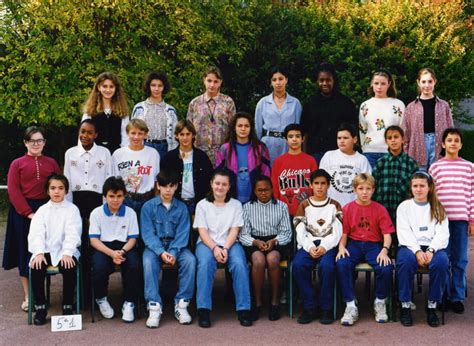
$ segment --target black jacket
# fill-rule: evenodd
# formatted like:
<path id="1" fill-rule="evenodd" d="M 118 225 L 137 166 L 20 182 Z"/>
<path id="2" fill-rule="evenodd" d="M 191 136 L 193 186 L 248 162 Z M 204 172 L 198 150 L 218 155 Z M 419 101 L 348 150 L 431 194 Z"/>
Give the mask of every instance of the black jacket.
<path id="1" fill-rule="evenodd" d="M 213 173 L 213 167 L 206 153 L 201 150 L 194 147 L 193 150 L 193 179 L 196 203 L 205 197 L 210 189 L 210 180 Z M 168 152 L 160 162 L 160 171 L 171 171 L 178 175 L 180 179 L 178 185 L 175 195 L 178 199 L 181 199 L 183 168 L 184 170 L 183 161 L 180 156 L 179 147 Z"/>
<path id="2" fill-rule="evenodd" d="M 312 98 L 303 106 L 301 124 L 306 134 L 307 148 L 307 153 L 312 154 L 319 152 L 324 153 L 328 151 L 337 149 L 337 128 L 344 122 L 349 123 L 358 128 L 358 113 L 355 105 L 350 98 L 336 91 L 329 97 L 324 96 L 320 93 Z"/>

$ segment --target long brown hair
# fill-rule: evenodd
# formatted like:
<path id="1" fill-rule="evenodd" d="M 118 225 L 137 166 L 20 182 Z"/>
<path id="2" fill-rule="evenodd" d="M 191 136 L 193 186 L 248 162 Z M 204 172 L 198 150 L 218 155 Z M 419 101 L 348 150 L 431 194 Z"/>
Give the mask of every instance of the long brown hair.
<path id="1" fill-rule="evenodd" d="M 102 98 L 99 90 L 99 86 L 106 80 L 110 80 L 115 86 L 115 92 L 112 98 L 111 103 L 111 109 L 113 114 L 118 117 L 123 118 L 129 115 L 129 110 L 125 94 L 118 78 L 114 73 L 108 72 L 103 72 L 98 76 L 94 86 L 89 95 L 84 105 L 83 109 L 84 113 L 85 113 L 91 117 L 93 117 L 100 113 L 104 111 L 104 106 Z"/>
<path id="2" fill-rule="evenodd" d="M 252 152 L 254 156 L 255 161 L 257 168 L 261 163 L 261 157 L 265 148 L 265 144 L 259 140 L 256 134 L 255 126 L 253 117 L 249 113 L 243 112 L 237 112 L 234 117 L 232 121 L 230 126 L 229 141 L 229 148 L 227 154 L 227 163 L 229 166 L 232 155 L 232 151 L 235 150 L 234 146 L 237 140 L 236 126 L 238 119 L 247 119 L 250 125 L 249 141 L 252 148 Z"/>
<path id="3" fill-rule="evenodd" d="M 435 219 L 437 223 L 441 223 L 446 217 L 446 212 L 444 208 L 439 200 L 435 189 L 435 185 L 433 179 L 430 174 L 423 171 L 419 171 L 412 174 L 411 182 L 416 179 L 423 179 L 427 181 L 429 189 L 427 198 L 431 208 L 431 220 Z M 411 183 L 410 184 L 410 194 L 412 198 L 414 197 L 411 188 Z"/>
<path id="4" fill-rule="evenodd" d="M 392 76 L 390 72 L 384 69 L 379 69 L 372 74 L 370 85 L 368 89 L 368 93 L 370 96 L 374 96 L 375 94 L 373 90 L 373 81 L 375 76 L 381 76 L 387 78 L 389 85 L 387 92 L 387 97 L 397 98 L 397 91 L 395 81 Z"/>

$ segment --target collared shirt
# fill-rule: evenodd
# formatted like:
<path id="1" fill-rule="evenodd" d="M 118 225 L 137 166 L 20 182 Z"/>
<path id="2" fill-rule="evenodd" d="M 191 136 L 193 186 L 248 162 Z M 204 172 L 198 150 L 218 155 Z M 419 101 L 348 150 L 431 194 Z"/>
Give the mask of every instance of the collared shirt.
<path id="1" fill-rule="evenodd" d="M 217 206 L 205 199 L 201 200 L 196 207 L 195 217 L 193 227 L 196 228 L 202 228 L 207 229 L 209 236 L 217 245 L 221 246 L 225 245 L 230 229 L 243 226 L 242 209 L 242 205 L 237 199 L 232 198 L 223 206 Z M 201 243 L 201 238 L 197 241 Z"/>
<path id="2" fill-rule="evenodd" d="M 51 257 L 51 264 L 56 267 L 63 255 L 72 256 L 79 260 L 80 254 L 78 248 L 81 244 L 82 224 L 79 209 L 73 204 L 65 200 L 59 203 L 48 202 L 37 210 L 32 219 L 28 236 L 28 251 L 32 254 L 30 262 L 40 253 L 49 253 Z"/>
<path id="3" fill-rule="evenodd" d="M 272 200 L 264 204 L 259 201 L 246 203 L 243 207 L 243 213 L 244 225 L 240 234 L 239 237 L 240 242 L 245 246 L 251 246 L 255 236 L 261 237 L 274 236 L 280 245 L 286 245 L 291 241 L 292 235 L 292 231 L 287 204 L 275 199 L 275 204 Z"/>
<path id="4" fill-rule="evenodd" d="M 182 202 L 173 197 L 169 210 L 162 202 L 159 195 L 143 204 L 140 220 L 140 227 L 142 236 L 145 246 L 159 256 L 165 251 L 176 257 L 183 249 L 187 248 L 189 239 L 190 229 L 190 218 L 187 206 Z"/>
<path id="5" fill-rule="evenodd" d="M 116 241 L 125 242 L 130 238 L 138 238 L 139 234 L 139 230 L 137 216 L 133 209 L 122 204 L 117 213 L 113 214 L 110 210 L 107 203 L 94 209 L 91 213 L 90 217 L 89 238 L 98 238 L 103 242 L 109 242 Z"/>
<path id="6" fill-rule="evenodd" d="M 266 145 L 269 151 L 271 163 L 279 156 L 287 152 L 288 148 L 286 141 L 283 137 L 280 138 L 268 136 L 264 136 L 263 130 L 278 132 L 283 132 L 286 126 L 294 123 L 299 124 L 300 122 L 302 107 L 298 99 L 292 96 L 287 93 L 287 95 L 282 109 L 278 109 L 273 99 L 273 94 L 268 95 L 259 100 L 256 107 L 255 114 L 255 128 L 258 138 L 262 140 Z"/>
<path id="7" fill-rule="evenodd" d="M 197 132 L 195 146 L 205 152 L 208 156 L 214 165 L 215 161 L 216 153 L 220 147 L 226 140 L 228 136 L 230 124 L 236 111 L 234 101 L 228 96 L 220 93 L 216 96 L 211 98 L 205 93 L 191 100 L 188 108 L 187 119 L 191 121 L 195 127 Z"/>
<path id="8" fill-rule="evenodd" d="M 395 156 L 389 153 L 380 158 L 374 167 L 373 174 L 376 181 L 376 189 L 373 198 L 376 201 L 382 204 L 388 211 L 394 223 L 396 219 L 396 211 L 399 204 L 407 198 L 409 190 L 411 176 L 415 173 L 418 168 L 416 161 L 405 153 L 401 151 L 401 155 Z"/>
<path id="9" fill-rule="evenodd" d="M 112 175 L 112 161 L 110 152 L 107 148 L 94 144 L 90 150 L 86 151 L 81 144 L 71 148 L 66 151 L 65 155 L 64 174 L 68 179 L 70 187 L 66 198 L 72 202 L 72 192 L 79 191 L 91 191 L 102 194 L 102 187 L 106 179 Z"/>
<path id="10" fill-rule="evenodd" d="M 135 118 L 144 120 L 149 129 L 147 140 L 166 140 L 168 145 L 168 152 L 178 146 L 178 143 L 175 138 L 174 132 L 177 121 L 177 113 L 174 107 L 168 104 L 163 101 L 159 103 L 153 103 L 148 99 L 135 105 L 133 109 L 131 119 Z"/>

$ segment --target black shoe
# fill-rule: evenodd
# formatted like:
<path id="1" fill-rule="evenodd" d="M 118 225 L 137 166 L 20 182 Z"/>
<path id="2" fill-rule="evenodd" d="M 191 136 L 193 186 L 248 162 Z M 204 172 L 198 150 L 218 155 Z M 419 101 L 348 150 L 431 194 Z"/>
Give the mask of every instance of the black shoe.
<path id="1" fill-rule="evenodd" d="M 458 314 L 463 314 L 465 309 L 464 306 L 464 304 L 460 301 L 454 301 L 456 302 L 451 302 L 451 308 L 453 311 L 454 312 Z"/>
<path id="2" fill-rule="evenodd" d="M 400 321 L 402 325 L 407 327 L 413 325 L 413 321 L 411 313 L 411 308 L 401 308 L 400 313 Z"/>
<path id="3" fill-rule="evenodd" d="M 438 304 L 440 303 L 437 304 L 437 309 L 442 312 L 447 312 L 451 309 L 452 305 L 452 302 L 448 300 L 447 300 L 443 302 L 445 303 Z"/>
<path id="4" fill-rule="evenodd" d="M 261 311 L 261 306 L 254 306 L 251 311 L 252 316 L 252 320 L 255 321 L 259 320 Z"/>
<path id="5" fill-rule="evenodd" d="M 316 320 L 316 313 L 312 310 L 308 310 L 304 309 L 301 315 L 298 317 L 297 322 L 301 324 L 306 324 L 311 323 L 315 318 Z"/>
<path id="6" fill-rule="evenodd" d="M 333 312 L 330 310 L 322 310 L 321 313 L 320 320 L 319 320 L 321 324 L 326 324 L 324 325 L 332 324 L 334 321 L 333 316 Z"/>
<path id="7" fill-rule="evenodd" d="M 237 311 L 238 315 L 238 320 L 239 320 L 241 325 L 246 327 L 251 326 L 253 322 L 252 321 L 250 310 L 239 310 L 241 311 Z"/>
<path id="8" fill-rule="evenodd" d="M 436 313 L 436 309 L 434 308 L 428 308 L 427 311 L 427 323 L 432 327 L 437 327 L 441 324 L 440 323 L 439 319 Z"/>
<path id="9" fill-rule="evenodd" d="M 210 311 L 209 309 L 201 308 L 197 310 L 198 314 L 198 325 L 203 328 L 207 328 L 211 327 L 210 315 Z"/>
<path id="10" fill-rule="evenodd" d="M 73 312 L 72 305 L 63 305 L 62 310 L 62 315 L 73 315 Z"/>
<path id="11" fill-rule="evenodd" d="M 36 310 L 36 313 L 34 317 L 34 324 L 37 325 L 44 325 L 46 322 L 47 311 L 45 308 L 41 308 Z"/>
<path id="12" fill-rule="evenodd" d="M 275 321 L 280 319 L 280 306 L 278 305 L 270 305 L 269 310 L 268 317 L 270 321 Z"/>

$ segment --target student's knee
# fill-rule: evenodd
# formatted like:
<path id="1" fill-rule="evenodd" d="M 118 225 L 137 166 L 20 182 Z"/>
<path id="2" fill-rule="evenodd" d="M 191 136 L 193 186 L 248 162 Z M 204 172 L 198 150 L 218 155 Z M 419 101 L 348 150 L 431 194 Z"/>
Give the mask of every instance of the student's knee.
<path id="1" fill-rule="evenodd" d="M 151 270 L 158 267 L 159 265 L 159 258 L 155 253 L 148 249 L 145 249 L 143 253 L 143 267 L 144 271 Z"/>
<path id="2" fill-rule="evenodd" d="M 389 264 L 385 266 L 381 265 L 379 266 L 378 270 L 381 275 L 385 277 L 389 277 L 391 276 L 393 272 L 393 268 L 392 264 Z"/>
<path id="3" fill-rule="evenodd" d="M 280 264 L 280 260 L 281 258 L 280 253 L 276 251 L 273 251 L 266 255 L 266 259 L 267 267 L 270 269 L 274 269 L 272 270 L 279 268 Z"/>
<path id="4" fill-rule="evenodd" d="M 251 258 L 252 268 L 259 269 L 264 269 L 266 264 L 265 256 L 262 252 L 258 251 L 256 251 L 252 254 Z"/>
<path id="5" fill-rule="evenodd" d="M 447 255 L 445 251 L 440 251 L 436 253 L 435 253 L 430 263 L 429 268 L 431 270 L 448 270 L 449 266 L 449 260 Z"/>
<path id="6" fill-rule="evenodd" d="M 196 268 L 196 259 L 194 255 L 191 252 L 187 251 L 186 251 L 181 254 L 180 262 L 179 260 L 179 266 L 184 268 L 191 269 Z"/>

